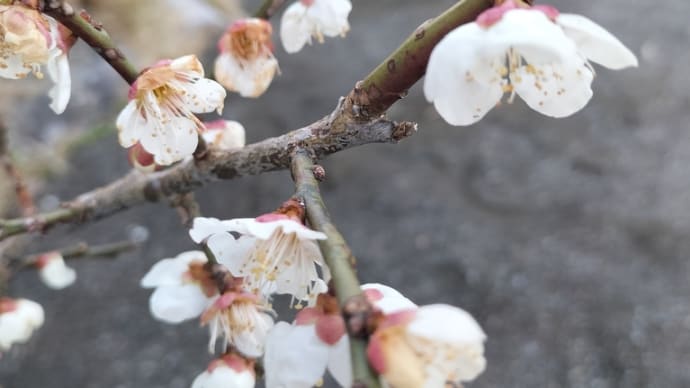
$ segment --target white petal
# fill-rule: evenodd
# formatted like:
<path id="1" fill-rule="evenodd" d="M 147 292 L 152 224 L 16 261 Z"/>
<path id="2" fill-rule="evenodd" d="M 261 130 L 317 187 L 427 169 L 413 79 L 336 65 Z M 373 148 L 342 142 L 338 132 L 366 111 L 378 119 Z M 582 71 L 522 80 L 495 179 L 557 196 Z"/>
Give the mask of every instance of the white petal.
<path id="1" fill-rule="evenodd" d="M 155 163 L 161 165 L 169 165 L 183 159 L 188 156 L 192 155 L 198 144 L 198 135 L 195 122 L 185 117 L 172 117 L 164 124 L 156 120 L 150 120 L 148 121 L 155 124 L 155 129 L 151 130 L 143 131 L 140 140 L 141 144 L 146 151 L 154 155 Z"/>
<path id="2" fill-rule="evenodd" d="M 352 368 L 351 364 L 349 339 L 347 335 L 344 335 L 337 343 L 330 348 L 328 363 L 327 368 L 330 373 L 341 387 L 347 388 L 352 386 Z"/>
<path id="3" fill-rule="evenodd" d="M 301 50 L 306 43 L 311 42 L 311 38 L 312 24 L 306 14 L 307 10 L 305 6 L 299 1 L 294 1 L 285 11 L 281 19 L 280 32 L 281 41 L 286 52 L 291 53 L 295 53 Z"/>
<path id="4" fill-rule="evenodd" d="M 637 68 L 638 64 L 636 56 L 615 37 L 602 27 L 585 17 L 580 15 L 572 14 L 561 14 L 557 17 L 556 21 L 563 29 L 566 35 L 574 41 L 580 53 L 590 60 L 608 68 L 615 69 L 620 69 L 632 66 Z"/>
<path id="5" fill-rule="evenodd" d="M 221 366 L 215 368 L 211 373 L 207 371 L 200 374 L 194 381 L 191 388 L 253 388 L 255 385 L 255 376 L 249 371 L 236 372 L 232 368 Z"/>
<path id="6" fill-rule="evenodd" d="M 543 12 L 525 9 L 516 9 L 505 13 L 499 22 L 486 29 L 485 44 L 487 49 L 491 48 L 505 52 L 512 47 L 525 58 L 528 63 L 535 65 L 563 61 L 570 58 L 577 53 L 577 49 L 573 41 L 564 34 L 562 29 L 548 18 Z"/>
<path id="7" fill-rule="evenodd" d="M 349 29 L 349 24 L 347 19 L 352 8 L 352 3 L 348 0 L 315 0 L 312 5 L 308 8 L 309 17 L 314 21 L 318 29 L 323 35 L 333 37 L 345 34 Z"/>
<path id="8" fill-rule="evenodd" d="M 217 218 L 195 217 L 193 221 L 193 227 L 190 229 L 189 234 L 193 241 L 197 243 L 200 243 L 209 237 L 215 234 L 221 234 L 229 232 L 226 225 Z"/>
<path id="9" fill-rule="evenodd" d="M 189 264 L 194 261 L 205 263 L 207 260 L 203 252 L 197 251 L 191 251 L 180 254 L 175 258 L 169 258 L 158 261 L 147 273 L 141 281 L 140 285 L 145 288 L 151 288 L 161 286 L 174 286 L 183 284 L 184 280 L 183 276 L 189 269 Z"/>
<path id="10" fill-rule="evenodd" d="M 225 124 L 223 128 L 217 129 L 208 129 L 203 132 L 202 136 L 207 143 L 212 146 L 222 150 L 230 150 L 240 148 L 244 146 L 246 141 L 245 129 L 240 122 L 228 120 L 224 120 Z"/>
<path id="11" fill-rule="evenodd" d="M 62 289 L 67 287 L 74 283 L 76 279 L 76 271 L 66 265 L 61 255 L 55 255 L 40 269 L 39 274 L 42 281 L 49 287 L 53 289 Z"/>
<path id="12" fill-rule="evenodd" d="M 486 336 L 481 328 L 471 315 L 459 308 L 441 304 L 421 306 L 417 311 L 414 320 L 407 326 L 407 331 L 411 336 L 408 341 L 418 352 L 434 357 L 434 361 L 429 364 L 427 370 L 428 377 L 444 382 L 449 375 L 453 375 L 456 381 L 466 381 L 473 380 L 485 369 L 486 361 L 483 355 Z M 437 373 L 429 373 L 433 370 Z"/>
<path id="13" fill-rule="evenodd" d="M 224 100 L 226 96 L 226 92 L 222 85 L 215 81 L 204 78 L 199 78 L 194 81 L 182 82 L 172 81 L 170 84 L 185 92 L 181 98 L 184 108 L 189 111 L 195 113 L 206 113 L 214 111 L 221 113 L 224 105 Z"/>
<path id="14" fill-rule="evenodd" d="M 252 328 L 247 330 L 233 333 L 232 339 L 231 343 L 245 356 L 256 358 L 261 356 L 264 352 L 268 334 L 274 325 L 273 319 L 267 313 L 258 313 L 258 315 L 252 319 Z"/>
<path id="15" fill-rule="evenodd" d="M 0 314 L 0 350 L 6 350 L 10 348 L 13 343 L 24 343 L 29 339 L 35 329 L 39 328 L 44 323 L 44 311 L 40 305 L 32 301 L 24 299 L 19 299 L 15 301 L 16 303 L 16 309 L 12 311 Z"/>
<path id="16" fill-rule="evenodd" d="M 161 286 L 156 289 L 151 296 L 149 302 L 149 307 L 152 314 L 155 318 L 168 323 L 179 323 L 186 320 L 198 317 L 210 303 L 209 298 L 207 298 L 198 284 L 192 283 L 178 286 Z"/>
<path id="17" fill-rule="evenodd" d="M 10 79 L 17 79 L 25 77 L 32 72 L 31 68 L 24 65 L 23 58 L 21 55 L 10 55 L 5 58 L 0 58 L 0 77 Z"/>
<path id="18" fill-rule="evenodd" d="M 229 90 L 238 92 L 242 97 L 257 97 L 264 93 L 272 81 L 278 69 L 278 62 L 272 55 L 260 57 L 252 61 L 240 61 L 229 53 L 223 53 L 216 59 L 214 74 L 219 83 Z"/>
<path id="19" fill-rule="evenodd" d="M 58 48 L 56 48 L 47 63 L 47 70 L 50 77 L 54 83 L 53 87 L 49 90 L 48 95 L 52 100 L 50 106 L 53 111 L 58 114 L 63 113 L 71 96 L 71 80 L 69 64 L 67 54 Z"/>
<path id="20" fill-rule="evenodd" d="M 458 27 L 441 40 L 432 51 L 427 68 L 424 84 L 424 93 L 427 100 L 433 103 L 436 109 L 443 119 L 452 125 L 469 125 L 478 121 L 488 113 L 499 101 L 503 94 L 502 81 L 495 68 L 501 66 L 505 60 L 505 52 L 501 46 L 492 51 L 485 43 L 485 32 L 475 23 L 470 23 Z"/>
<path id="21" fill-rule="evenodd" d="M 118 129 L 118 138 L 119 142 L 123 147 L 127 148 L 132 146 L 138 142 L 142 132 L 143 131 L 147 130 L 147 122 L 140 114 L 135 101 L 133 100 L 128 102 L 128 103 L 118 116 L 116 121 L 116 125 Z"/>
<path id="22" fill-rule="evenodd" d="M 515 92 L 533 109 L 545 115 L 558 118 L 569 116 L 583 108 L 592 97 L 591 83 L 594 75 L 581 58 L 574 58 L 562 64 L 535 66 L 531 68 L 524 66 L 516 70 L 511 77 Z"/>
<path id="23" fill-rule="evenodd" d="M 175 59 L 171 61 L 169 65 L 171 69 L 177 71 L 185 73 L 190 72 L 194 77 L 203 78 L 204 76 L 204 71 L 203 66 L 199 60 L 195 55 L 187 55 Z"/>
<path id="24" fill-rule="evenodd" d="M 238 239 L 227 233 L 215 235 L 209 238 L 207 244 L 215 256 L 219 263 L 223 264 L 234 276 L 240 277 L 250 275 L 242 271 L 248 254 L 255 247 L 255 239 L 251 237 L 242 236 Z"/>
<path id="25" fill-rule="evenodd" d="M 15 310 L 25 321 L 29 326 L 33 329 L 40 327 L 44 322 L 44 311 L 41 305 L 37 303 L 30 300 L 24 299 L 20 299 L 17 301 L 18 305 L 17 310 Z"/>
<path id="26" fill-rule="evenodd" d="M 396 312 L 418 308 L 417 305 L 393 288 L 379 283 L 372 283 L 368 284 L 365 284 L 361 286 L 362 291 L 371 289 L 379 291 L 383 297 L 373 301 L 374 306 L 380 309 L 386 315 Z"/>
<path id="27" fill-rule="evenodd" d="M 328 360 L 329 347 L 318 339 L 313 325 L 301 326 L 294 326 L 284 322 L 278 322 L 268 335 L 264 360 L 266 383 L 266 388 L 309 388 L 314 386 L 322 377 L 325 371 Z"/>

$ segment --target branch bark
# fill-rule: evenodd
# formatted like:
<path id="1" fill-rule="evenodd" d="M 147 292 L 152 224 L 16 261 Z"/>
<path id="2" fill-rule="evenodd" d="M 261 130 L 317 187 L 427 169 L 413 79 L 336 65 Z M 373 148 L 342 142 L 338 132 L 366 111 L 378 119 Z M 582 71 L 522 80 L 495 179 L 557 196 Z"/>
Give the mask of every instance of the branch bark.
<path id="1" fill-rule="evenodd" d="M 366 323 L 373 309 L 362 293 L 355 271 L 356 260 L 345 240 L 332 222 L 321 196 L 315 171 L 315 166 L 306 150 L 296 150 L 293 156 L 291 170 L 296 186 L 296 191 L 294 197 L 304 203 L 308 220 L 312 228 L 326 234 L 328 239 L 318 241 L 327 265 L 331 272 L 333 285 L 346 325 L 350 339 L 353 374 L 353 386 L 362 387 L 379 387 L 378 380 L 375 374 L 368 364 L 366 352 L 366 347 L 368 335 Z"/>
<path id="2" fill-rule="evenodd" d="M 263 0 L 263 2 L 259 9 L 255 12 L 254 17 L 259 18 L 265 19 L 267 20 L 271 18 L 276 12 L 285 2 L 285 0 Z"/>

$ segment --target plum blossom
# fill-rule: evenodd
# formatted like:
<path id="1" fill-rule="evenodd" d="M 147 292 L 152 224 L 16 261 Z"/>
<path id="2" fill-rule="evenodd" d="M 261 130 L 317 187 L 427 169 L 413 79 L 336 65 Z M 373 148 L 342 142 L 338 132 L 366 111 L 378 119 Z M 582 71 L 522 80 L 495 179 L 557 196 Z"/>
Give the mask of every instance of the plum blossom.
<path id="1" fill-rule="evenodd" d="M 255 379 L 254 362 L 246 359 L 234 353 L 229 353 L 211 362 L 206 371 L 197 376 L 192 384 L 191 388 L 253 388 L 255 385 Z"/>
<path id="2" fill-rule="evenodd" d="M 228 344 L 232 346 L 245 356 L 252 357 L 260 357 L 263 353 L 267 335 L 273 326 L 273 319 L 266 308 L 261 304 L 256 295 L 245 292 L 231 290 L 224 293 L 216 298 L 209 308 L 205 310 L 201 317 L 202 324 L 210 326 L 210 334 L 209 351 L 213 353 L 216 341 L 221 334 L 226 340 L 223 347 L 225 349 Z"/>
<path id="3" fill-rule="evenodd" d="M 306 43 L 311 44 L 312 37 L 316 38 L 319 43 L 324 43 L 324 36 L 332 37 L 339 36 L 345 36 L 349 29 L 348 17 L 352 7 L 350 0 L 299 0 L 290 5 L 284 13 L 281 20 L 280 35 L 283 46 L 288 53 L 295 53 L 301 50 Z"/>
<path id="4" fill-rule="evenodd" d="M 168 323 L 177 323 L 200 316 L 203 311 L 214 301 L 218 291 L 210 273 L 206 270 L 205 266 L 207 259 L 204 253 L 200 251 L 188 251 L 180 254 L 174 258 L 167 258 L 159 261 L 151 268 L 141 281 L 141 287 L 155 289 L 149 300 L 149 307 L 152 314 L 155 318 Z"/>
<path id="5" fill-rule="evenodd" d="M 320 293 L 313 305 L 302 309 L 298 312 L 292 325 L 280 321 L 268 335 L 264 360 L 267 388 L 279 387 L 304 388 L 315 386 L 327 370 L 342 387 L 352 386 L 352 371 L 349 348 L 349 342 L 344 322 L 336 298 L 326 293 Z M 375 308 L 386 315 L 397 311 L 415 309 L 416 305 L 393 288 L 380 284 L 366 284 L 361 287 L 365 295 Z"/>
<path id="6" fill-rule="evenodd" d="M 37 259 L 36 264 L 39 270 L 39 275 L 44 284 L 53 289 L 62 289 L 67 287 L 74 283 L 76 279 L 76 271 L 66 265 L 63 257 L 57 250 L 40 255 Z"/>
<path id="7" fill-rule="evenodd" d="M 583 108 L 592 96 L 591 83 L 595 74 L 588 60 L 614 70 L 638 65 L 635 55 L 605 29 L 581 15 L 559 13 L 555 8 L 548 6 L 529 6 L 509 0 L 501 5 L 485 11 L 474 22 L 462 25 L 449 33 L 435 47 L 429 59 L 424 86 L 425 97 L 450 125 L 468 125 L 478 121 L 499 102 L 505 93 L 510 93 L 509 103 L 516 93 L 533 109 L 545 115 L 558 118 L 569 116 Z"/>
<path id="8" fill-rule="evenodd" d="M 241 123 L 235 121 L 222 119 L 203 123 L 204 128 L 201 135 L 208 147 L 226 151 L 243 147 L 245 144 L 245 130 Z M 156 163 L 153 155 L 145 150 L 139 141 L 127 149 L 127 155 L 130 165 L 134 168 L 145 173 L 149 173 L 161 170 L 165 167 Z"/>
<path id="9" fill-rule="evenodd" d="M 486 361 L 483 355 L 486 336 L 476 321 L 464 310 L 444 304 L 421 306 L 417 309 L 400 311 L 387 315 L 371 336 L 367 351 L 370 364 L 380 375 L 386 386 L 392 386 L 398 388 L 446 388 L 448 382 L 457 383 L 474 380 L 484 369 Z"/>
<path id="10" fill-rule="evenodd" d="M 299 301 L 307 301 L 320 291 L 319 283 L 330 280 L 330 273 L 324 261 L 316 241 L 326 239 L 326 235 L 310 229 L 303 224 L 300 218 L 288 214 L 271 213 L 255 218 L 242 218 L 222 221 L 210 218 L 196 218 L 189 234 L 196 243 L 205 241 L 220 263 L 226 266 L 234 276 L 244 278 L 245 287 L 252 292 L 262 295 L 267 301 L 271 294 L 289 294 Z M 322 271 L 323 280 L 319 274 L 317 267 Z M 230 232 L 238 234 L 239 238 L 234 237 Z"/>
<path id="11" fill-rule="evenodd" d="M 192 154 L 198 145 L 198 133 L 204 130 L 203 124 L 193 113 L 205 113 L 213 111 L 222 112 L 226 92 L 220 84 L 204 77 L 203 66 L 193 54 L 172 60 L 164 60 L 143 71 L 130 87 L 129 96 L 130 101 L 118 116 L 116 124 L 119 132 L 119 141 L 122 146 L 128 148 L 140 142 L 143 149 L 154 156 L 155 163 L 161 165 L 169 165 Z"/>
<path id="12" fill-rule="evenodd" d="M 0 352 L 9 350 L 14 343 L 25 343 L 31 336 L 33 331 L 41 327 L 44 321 L 44 313 L 43 309 L 38 303 L 24 299 L 13 299 L 5 297 L 0 298 Z"/>
<path id="13" fill-rule="evenodd" d="M 222 150 L 230 150 L 240 148 L 245 145 L 245 130 L 240 122 L 229 120 L 218 120 L 210 122 L 205 122 L 203 132 L 201 133 L 204 140 L 207 144 L 210 147 Z"/>
<path id="14" fill-rule="evenodd" d="M 244 97 L 257 97 L 264 93 L 267 89 L 278 70 L 278 63 L 273 54 L 273 46 L 271 41 L 272 27 L 268 21 L 256 18 L 249 18 L 235 21 L 221 38 L 218 44 L 220 54 L 215 61 L 215 78 L 228 90 L 237 92 Z"/>
<path id="15" fill-rule="evenodd" d="M 11 79 L 21 79 L 31 74 L 40 79 L 44 76 L 40 68 L 45 65 L 49 76 L 54 84 L 48 93 L 51 100 L 50 107 L 58 115 L 64 111 L 69 100 L 71 92 L 71 80 L 67 53 L 75 41 L 70 32 L 60 26 L 56 20 L 40 13 L 34 9 L 21 5 L 0 5 L 0 77 Z"/>

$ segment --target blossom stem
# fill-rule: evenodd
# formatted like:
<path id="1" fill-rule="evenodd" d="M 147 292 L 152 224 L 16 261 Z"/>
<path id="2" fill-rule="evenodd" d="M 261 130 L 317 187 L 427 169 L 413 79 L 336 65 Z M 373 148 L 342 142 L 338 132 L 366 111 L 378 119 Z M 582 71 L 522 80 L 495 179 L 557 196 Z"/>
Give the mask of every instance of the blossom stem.
<path id="1" fill-rule="evenodd" d="M 473 21 L 480 13 L 494 5 L 494 0 L 463 0 L 458 2 L 436 18 L 428 20 L 421 25 L 393 52 L 363 80 L 358 82 L 356 86 L 347 97 L 346 106 L 346 111 L 350 116 L 366 120 L 372 117 L 377 117 L 382 114 L 394 103 L 406 95 L 408 90 L 424 75 L 431 52 L 438 42 L 449 32 L 460 25 Z"/>
<path id="2" fill-rule="evenodd" d="M 345 320 L 350 338 L 354 386 L 369 387 L 378 387 L 378 380 L 367 362 L 366 349 L 367 339 L 366 324 L 371 308 L 362 293 L 355 269 L 356 260 L 343 237 L 332 222 L 321 196 L 317 179 L 314 174 L 314 163 L 308 153 L 303 150 L 299 150 L 294 153 L 292 160 L 292 173 L 296 186 L 295 198 L 304 201 L 308 220 L 313 228 L 327 235 L 327 239 L 318 241 L 325 260 L 332 274 L 334 289 Z"/>
<path id="3" fill-rule="evenodd" d="M 89 15 L 84 10 L 77 14 L 71 5 L 64 1 L 44 1 L 41 11 L 54 18 L 74 33 L 75 35 L 83 40 L 90 46 L 116 71 L 120 74 L 125 81 L 131 84 L 136 80 L 139 72 L 129 61 L 117 47 L 111 39 L 108 33 L 103 29 L 101 25 L 94 23 Z"/>
<path id="4" fill-rule="evenodd" d="M 285 2 L 285 0 L 264 0 L 259 9 L 253 15 L 255 18 L 270 19 Z"/>
<path id="5" fill-rule="evenodd" d="M 98 257 L 103 258 L 113 258 L 122 253 L 136 249 L 141 245 L 140 241 L 125 240 L 121 241 L 97 245 L 90 245 L 85 242 L 80 242 L 74 245 L 59 250 L 60 255 L 66 260 L 90 257 L 94 258 Z M 34 265 L 38 261 L 41 254 L 33 254 L 20 259 L 16 265 L 16 270 Z"/>

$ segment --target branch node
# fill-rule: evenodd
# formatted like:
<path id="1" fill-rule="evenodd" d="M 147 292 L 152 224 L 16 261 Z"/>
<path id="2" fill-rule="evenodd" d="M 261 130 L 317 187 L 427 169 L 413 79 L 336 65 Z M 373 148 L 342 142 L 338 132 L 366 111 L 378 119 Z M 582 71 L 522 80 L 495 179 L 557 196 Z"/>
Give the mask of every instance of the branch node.
<path id="1" fill-rule="evenodd" d="M 315 178 L 320 182 L 323 182 L 326 178 L 326 172 L 323 166 L 319 165 L 315 165 L 312 169 L 312 173 L 313 173 Z"/>
<path id="2" fill-rule="evenodd" d="M 400 141 L 416 133 L 418 128 L 418 124 L 414 122 L 405 121 L 398 123 L 394 123 L 394 126 L 391 138 L 396 142 Z"/>

